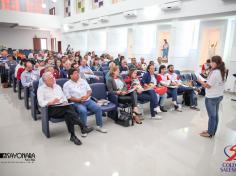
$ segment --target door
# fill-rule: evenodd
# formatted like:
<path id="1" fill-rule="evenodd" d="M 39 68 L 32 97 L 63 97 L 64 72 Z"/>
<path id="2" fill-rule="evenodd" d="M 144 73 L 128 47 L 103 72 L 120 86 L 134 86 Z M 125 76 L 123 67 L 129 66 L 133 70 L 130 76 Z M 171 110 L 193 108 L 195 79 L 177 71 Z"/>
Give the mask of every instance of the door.
<path id="1" fill-rule="evenodd" d="M 59 53 L 63 51 L 62 50 L 61 47 L 62 49 L 61 42 L 61 41 L 58 41 L 58 51 Z"/>
<path id="2" fill-rule="evenodd" d="M 40 38 L 33 38 L 33 44 L 34 50 L 41 50 L 41 42 Z"/>

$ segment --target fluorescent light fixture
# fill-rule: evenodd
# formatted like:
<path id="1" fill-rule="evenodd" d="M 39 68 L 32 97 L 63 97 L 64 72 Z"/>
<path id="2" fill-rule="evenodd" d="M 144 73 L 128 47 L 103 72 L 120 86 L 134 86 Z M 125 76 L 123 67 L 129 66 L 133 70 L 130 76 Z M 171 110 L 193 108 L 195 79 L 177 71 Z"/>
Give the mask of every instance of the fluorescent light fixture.
<path id="1" fill-rule="evenodd" d="M 56 3 L 58 1 L 56 0 L 52 0 L 53 3 Z"/>

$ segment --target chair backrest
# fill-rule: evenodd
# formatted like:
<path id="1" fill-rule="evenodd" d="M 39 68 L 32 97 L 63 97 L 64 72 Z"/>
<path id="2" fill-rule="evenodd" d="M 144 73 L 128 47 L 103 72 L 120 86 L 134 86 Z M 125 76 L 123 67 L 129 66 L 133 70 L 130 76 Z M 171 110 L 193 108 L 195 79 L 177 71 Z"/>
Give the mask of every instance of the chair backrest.
<path id="1" fill-rule="evenodd" d="M 108 65 L 108 63 L 102 63 L 102 67 L 107 67 Z"/>
<path id="2" fill-rule="evenodd" d="M 103 83 L 92 83 L 94 84 L 90 84 L 90 86 L 92 90 L 92 97 L 94 97 L 99 100 L 100 99 L 107 99 L 106 85 Z"/>
<path id="3" fill-rule="evenodd" d="M 190 74 L 182 74 L 181 76 L 180 74 L 180 79 L 183 81 L 188 81 L 192 80 L 192 78 Z"/>
<path id="4" fill-rule="evenodd" d="M 104 76 L 99 76 L 99 80 L 93 78 L 88 81 L 90 83 L 88 84 L 99 83 L 105 83 L 105 79 Z"/>
<path id="5" fill-rule="evenodd" d="M 106 76 L 106 74 L 110 71 L 108 70 L 103 70 L 104 76 Z"/>
<path id="6" fill-rule="evenodd" d="M 174 70 L 174 73 L 178 74 L 179 75 L 180 75 L 180 71 L 178 70 Z"/>
<path id="7" fill-rule="evenodd" d="M 56 80 L 56 85 L 57 83 L 60 87 L 61 86 L 62 89 L 63 87 L 63 86 L 65 83 L 66 82 L 69 80 L 66 78 L 61 78 Z"/>
<path id="8" fill-rule="evenodd" d="M 102 76 L 103 78 L 104 75 L 102 71 L 93 71 L 94 75 L 98 76 Z"/>
<path id="9" fill-rule="evenodd" d="M 126 74 L 121 74 L 122 78 L 124 79 L 129 75 Z"/>
<path id="10" fill-rule="evenodd" d="M 109 70 L 109 67 L 107 66 L 102 66 L 102 70 Z"/>
<path id="11" fill-rule="evenodd" d="M 191 76 L 193 81 L 197 81 L 197 77 L 195 73 L 191 73 Z"/>
<path id="12" fill-rule="evenodd" d="M 192 79 L 191 74 L 186 74 L 185 77 L 187 81 L 193 80 Z"/>

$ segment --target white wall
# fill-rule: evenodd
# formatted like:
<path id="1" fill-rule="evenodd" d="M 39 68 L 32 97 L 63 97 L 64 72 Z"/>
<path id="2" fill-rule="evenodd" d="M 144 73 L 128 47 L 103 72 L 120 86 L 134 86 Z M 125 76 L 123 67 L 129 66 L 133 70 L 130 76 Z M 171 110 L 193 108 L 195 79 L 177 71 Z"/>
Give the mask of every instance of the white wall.
<path id="1" fill-rule="evenodd" d="M 232 76 L 232 74 L 236 74 L 236 19 L 230 19 L 229 21 L 229 25 L 230 29 L 229 30 L 231 33 L 229 40 L 229 45 L 227 46 L 229 49 L 228 55 L 227 53 L 226 56 L 228 56 L 227 64 L 226 65 L 229 70 L 229 74 L 228 79 L 226 83 L 226 90 L 230 91 L 231 92 L 236 92 L 236 78 Z"/>
<path id="2" fill-rule="evenodd" d="M 222 13 L 232 13 L 236 14 L 236 5 L 235 1 L 225 2 L 221 0 L 182 0 L 182 6 L 181 10 L 166 12 L 162 11 L 160 7 L 161 4 L 167 0 L 147 0 L 143 1 L 133 0 L 128 0 L 123 2 L 116 5 L 108 5 L 104 7 L 94 10 L 87 9 L 84 14 L 78 14 L 72 13 L 72 17 L 64 18 L 63 20 L 63 24 L 69 24 L 74 27 L 68 31 L 72 31 L 85 30 L 89 29 L 107 27 L 120 25 L 135 24 L 139 23 L 164 20 L 171 21 L 171 19 L 190 18 L 197 18 L 199 16 L 218 15 Z M 109 23 L 103 23 L 91 24 L 88 26 L 83 26 L 81 21 L 86 20 L 92 20 L 98 18 L 102 16 L 109 16 Z M 137 18 L 127 19 L 124 17 L 122 12 L 130 10 L 134 10 L 132 9 L 137 9 Z M 76 9 L 73 8 L 72 11 Z"/>
<path id="3" fill-rule="evenodd" d="M 4 10 L 0 10 L 0 22 L 7 23 L 16 23 L 20 26 L 27 26 L 40 28 L 55 29 L 60 29 L 61 27 L 61 18 L 58 16 L 49 15 L 43 14 L 30 13 L 26 12 L 10 11 Z"/>
<path id="4" fill-rule="evenodd" d="M 47 38 L 47 45 L 49 50 L 51 48 L 50 37 L 50 31 L 29 30 L 19 29 L 4 28 L 0 28 L 0 45 L 3 45 L 7 47 L 15 49 L 33 49 L 33 39 L 35 36 L 35 35 L 39 38 Z"/>

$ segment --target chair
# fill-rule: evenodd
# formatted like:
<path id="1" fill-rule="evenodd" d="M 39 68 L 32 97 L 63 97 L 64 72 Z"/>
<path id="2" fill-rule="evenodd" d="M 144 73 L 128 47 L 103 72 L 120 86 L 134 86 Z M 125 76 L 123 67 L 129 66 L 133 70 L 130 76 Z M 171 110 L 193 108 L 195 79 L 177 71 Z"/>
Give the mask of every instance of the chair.
<path id="1" fill-rule="evenodd" d="M 104 75 L 102 71 L 93 71 L 94 75 L 103 77 Z"/>
<path id="2" fill-rule="evenodd" d="M 178 70 L 174 70 L 174 74 L 175 73 L 178 75 L 180 75 L 180 71 Z"/>
<path id="3" fill-rule="evenodd" d="M 197 75 L 196 77 L 195 73 L 191 73 L 191 76 L 193 81 L 197 81 Z"/>
<path id="4" fill-rule="evenodd" d="M 21 80 L 17 80 L 17 89 L 18 95 L 18 99 L 21 100 L 22 98 L 21 94 L 23 86 L 22 87 Z"/>
<path id="5" fill-rule="evenodd" d="M 102 99 L 106 99 L 106 100 L 108 99 L 108 95 L 106 89 L 106 85 L 103 83 L 93 83 L 95 84 L 91 84 L 90 86 L 92 90 L 92 97 L 96 98 L 98 100 Z M 104 114 L 104 112 L 117 111 L 117 107 L 114 103 L 110 102 L 109 104 L 105 106 L 101 106 L 101 108 L 103 112 Z"/>
<path id="6" fill-rule="evenodd" d="M 106 74 L 110 71 L 108 70 L 103 70 L 104 77 L 105 75 L 106 77 Z"/>
<path id="7" fill-rule="evenodd" d="M 30 92 L 31 108 L 31 115 L 32 117 L 36 122 L 37 118 L 37 113 L 38 109 L 37 100 L 37 92 L 39 81 L 34 81 L 32 87 L 32 91 Z"/>
<path id="8" fill-rule="evenodd" d="M 24 94 L 24 100 L 25 108 L 28 109 L 30 108 L 29 104 L 30 92 L 31 88 L 29 87 L 25 87 L 23 88 Z"/>
<path id="9" fill-rule="evenodd" d="M 107 67 L 108 65 L 108 63 L 102 63 L 102 67 Z"/>
<path id="10" fill-rule="evenodd" d="M 115 93 L 109 92 L 108 93 L 108 100 L 114 104 L 119 108 L 125 110 L 123 109 L 128 109 L 128 111 L 131 115 L 132 119 L 133 117 L 132 108 L 131 104 L 125 103 L 127 104 L 124 104 L 118 101 L 118 97 Z M 108 117 L 112 118 L 117 124 L 119 120 L 118 119 L 118 113 L 110 113 L 112 114 L 108 114 Z M 131 125 L 133 126 L 134 124 L 133 120 Z"/>
<path id="11" fill-rule="evenodd" d="M 53 123 L 57 123 L 61 122 L 65 120 L 64 118 L 59 119 L 57 118 L 49 117 L 48 112 L 48 107 L 46 106 L 47 107 L 42 107 L 41 110 L 42 118 L 41 116 L 42 122 L 42 130 L 46 137 L 49 138 L 50 138 L 50 134 L 49 121 L 51 121 Z M 68 79 L 64 78 L 60 78 L 62 79 L 57 79 L 56 82 L 59 86 L 63 87 L 64 83 L 68 81 Z"/>
<path id="12" fill-rule="evenodd" d="M 185 74 L 185 77 L 187 81 L 193 80 L 192 79 L 191 74 Z"/>
<path id="13" fill-rule="evenodd" d="M 104 76 L 99 76 L 99 80 L 95 79 L 96 78 L 92 78 L 89 80 L 89 84 L 98 83 L 105 83 L 105 80 Z"/>
<path id="14" fill-rule="evenodd" d="M 109 70 L 109 66 L 102 66 L 102 70 L 104 71 L 105 70 Z"/>

